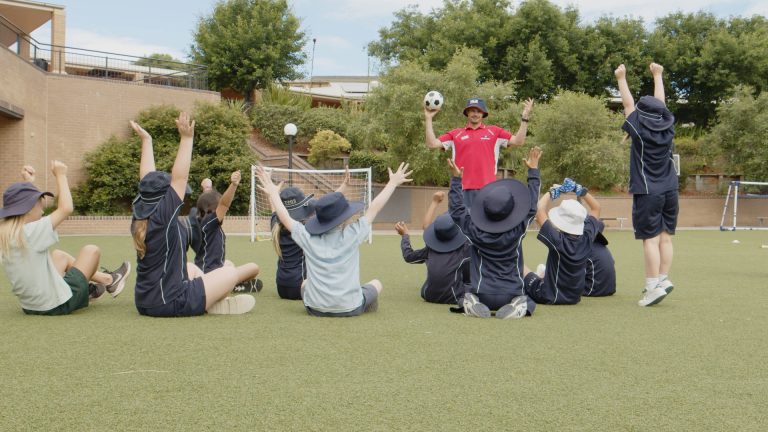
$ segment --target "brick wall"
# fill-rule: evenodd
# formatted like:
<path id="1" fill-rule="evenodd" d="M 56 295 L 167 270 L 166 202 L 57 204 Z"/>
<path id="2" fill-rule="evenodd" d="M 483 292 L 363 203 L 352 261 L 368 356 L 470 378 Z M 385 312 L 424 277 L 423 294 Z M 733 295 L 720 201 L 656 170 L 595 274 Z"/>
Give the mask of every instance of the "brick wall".
<path id="1" fill-rule="evenodd" d="M 25 115 L 23 120 L 11 120 L 0 116 L 0 159 L 4 168 L 0 174 L 0 188 L 4 189 L 11 183 L 19 180 L 18 172 L 23 164 L 30 164 L 36 167 L 39 173 L 37 183 L 38 187 L 52 189 L 55 185 L 46 167 L 49 160 L 58 159 L 68 164 L 70 184 L 74 186 L 85 178 L 81 163 L 84 155 L 97 147 L 112 135 L 127 136 L 132 132 L 128 124 L 140 111 L 152 105 L 171 104 L 190 112 L 197 100 L 216 102 L 220 100 L 220 93 L 132 83 L 94 78 L 46 73 L 6 49 L 0 49 L 0 99 L 23 108 Z"/>

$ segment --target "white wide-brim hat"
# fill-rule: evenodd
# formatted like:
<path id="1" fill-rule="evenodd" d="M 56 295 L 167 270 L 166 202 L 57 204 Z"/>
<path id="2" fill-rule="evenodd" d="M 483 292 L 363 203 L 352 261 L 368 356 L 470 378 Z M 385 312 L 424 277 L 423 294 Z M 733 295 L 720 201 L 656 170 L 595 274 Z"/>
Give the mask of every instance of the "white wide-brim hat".
<path id="1" fill-rule="evenodd" d="M 549 209 L 548 216 L 551 222 L 560 230 L 567 233 L 577 235 L 582 235 L 584 230 L 584 223 L 587 216 L 587 211 L 585 207 L 577 201 L 573 199 L 569 199 L 561 202 L 560 206 Z"/>

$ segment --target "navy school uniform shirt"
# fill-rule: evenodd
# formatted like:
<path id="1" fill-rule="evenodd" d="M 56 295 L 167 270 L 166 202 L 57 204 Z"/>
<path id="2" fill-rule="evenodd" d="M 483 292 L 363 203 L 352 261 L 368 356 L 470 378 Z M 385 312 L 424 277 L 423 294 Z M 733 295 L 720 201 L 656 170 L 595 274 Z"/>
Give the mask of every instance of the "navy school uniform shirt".
<path id="1" fill-rule="evenodd" d="M 186 234 L 177 219 L 183 203 L 173 188 L 169 187 L 166 193 L 161 199 L 157 205 L 156 211 L 149 217 L 145 240 L 146 252 L 143 258 L 137 258 L 137 264 L 135 294 L 135 303 L 137 307 L 150 308 L 166 304 L 179 296 L 184 288 L 182 282 L 187 280 Z"/>
<path id="2" fill-rule="evenodd" d="M 583 235 L 578 236 L 559 231 L 549 219 L 542 226 L 537 237 L 549 250 L 546 265 L 546 270 L 543 282 L 544 288 L 544 297 L 536 301 L 548 304 L 575 304 L 579 302 L 584 288 L 587 259 L 590 255 L 595 237 L 603 228 L 603 222 L 590 215 L 585 219 Z"/>
<path id="3" fill-rule="evenodd" d="M 523 294 L 523 273 L 522 240 L 525 235 L 527 227 L 536 212 L 536 205 L 538 200 L 540 183 L 539 169 L 528 169 L 528 187 L 531 198 L 531 207 L 523 221 L 509 231 L 501 233 L 488 233 L 477 228 L 471 220 L 469 213 L 462 201 L 461 177 L 452 177 L 449 195 L 449 210 L 452 218 L 462 231 L 469 239 L 471 243 L 470 251 L 471 255 L 470 276 L 471 292 L 480 296 L 493 296 L 497 297 L 506 296 L 510 299 Z"/>
<path id="4" fill-rule="evenodd" d="M 427 271 L 427 277 L 421 288 L 421 296 L 426 302 L 446 304 L 457 304 L 459 298 L 463 297 L 464 291 L 464 284 L 469 282 L 469 263 L 470 247 L 469 242 L 453 251 L 441 253 L 426 247 L 413 251 L 408 234 L 402 236 L 401 243 L 401 250 L 405 262 L 414 264 L 426 263 Z"/>
<path id="5" fill-rule="evenodd" d="M 640 112 L 636 109 L 628 116 L 621 128 L 628 133 L 632 140 L 630 156 L 630 175 L 629 192 L 633 194 L 659 194 L 669 191 L 678 189 L 678 179 L 674 168 L 673 155 L 674 148 L 673 144 L 674 130 L 673 126 L 663 131 L 653 131 L 642 126 L 638 120 Z"/>
<path id="6" fill-rule="evenodd" d="M 282 255 L 278 260 L 276 276 L 276 284 L 279 286 L 300 286 L 303 281 L 306 277 L 306 264 L 303 251 L 292 238 L 291 233 L 282 227 L 279 236 L 279 243 Z M 271 228 L 279 222 L 276 215 L 273 212 L 271 220 Z"/>
<path id="7" fill-rule="evenodd" d="M 205 215 L 200 222 L 200 228 L 202 235 L 202 239 L 199 251 L 196 251 L 195 264 L 206 273 L 224 266 L 225 256 L 225 247 L 226 237 L 222 228 L 222 224 L 215 212 L 210 212 Z"/>
<path id="8" fill-rule="evenodd" d="M 586 266 L 585 285 L 583 295 L 588 296 L 596 297 L 613 295 L 616 291 L 616 281 L 615 264 L 614 259 L 609 249 L 604 245 L 596 242 L 592 244 L 592 250 L 587 259 Z"/>

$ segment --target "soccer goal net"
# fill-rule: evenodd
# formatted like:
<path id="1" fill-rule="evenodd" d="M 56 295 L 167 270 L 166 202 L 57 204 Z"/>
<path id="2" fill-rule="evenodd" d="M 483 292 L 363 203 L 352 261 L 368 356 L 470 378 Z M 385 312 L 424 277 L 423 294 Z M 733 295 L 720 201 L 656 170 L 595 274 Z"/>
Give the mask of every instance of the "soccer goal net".
<path id="1" fill-rule="evenodd" d="M 745 225 L 739 226 L 737 222 L 740 187 L 744 186 L 758 193 L 749 193 L 742 195 L 741 199 L 768 199 L 768 182 L 757 182 L 731 181 L 729 185 L 728 192 L 726 196 L 720 226 L 720 231 L 734 231 L 738 229 L 751 230 L 763 230 L 768 229 L 768 226 L 763 226 L 763 223 L 768 219 L 768 215 L 757 216 L 757 220 L 760 222 L 759 226 L 751 225 Z M 732 203 L 732 224 L 726 227 L 726 220 L 728 213 L 729 203 Z"/>
<path id="2" fill-rule="evenodd" d="M 270 172 L 273 181 L 277 184 L 285 182 L 284 187 L 292 186 L 301 189 L 305 195 L 313 194 L 316 199 L 326 194 L 337 190 L 342 184 L 345 174 L 345 169 L 327 170 L 305 170 L 264 167 L 265 170 Z M 271 229 L 270 225 L 272 210 L 266 195 L 258 186 L 258 181 L 255 175 L 257 165 L 251 165 L 251 194 L 250 203 L 251 241 L 271 240 Z M 372 185 L 371 168 L 349 169 L 350 178 L 344 193 L 345 197 L 350 201 L 357 201 L 365 203 L 361 215 L 368 209 L 372 199 Z M 370 235 L 369 242 L 373 241 Z"/>

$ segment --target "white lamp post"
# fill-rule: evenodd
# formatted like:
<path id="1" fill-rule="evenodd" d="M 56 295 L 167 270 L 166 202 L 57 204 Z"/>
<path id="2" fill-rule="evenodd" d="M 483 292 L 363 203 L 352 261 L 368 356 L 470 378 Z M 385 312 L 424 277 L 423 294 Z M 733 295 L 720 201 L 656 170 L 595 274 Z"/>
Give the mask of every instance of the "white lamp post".
<path id="1" fill-rule="evenodd" d="M 292 150 L 294 139 L 297 133 L 297 127 L 294 123 L 289 123 L 284 126 L 284 133 L 288 140 L 288 168 L 292 170 Z M 289 186 L 292 186 L 292 174 L 293 173 L 289 172 Z"/>

